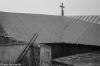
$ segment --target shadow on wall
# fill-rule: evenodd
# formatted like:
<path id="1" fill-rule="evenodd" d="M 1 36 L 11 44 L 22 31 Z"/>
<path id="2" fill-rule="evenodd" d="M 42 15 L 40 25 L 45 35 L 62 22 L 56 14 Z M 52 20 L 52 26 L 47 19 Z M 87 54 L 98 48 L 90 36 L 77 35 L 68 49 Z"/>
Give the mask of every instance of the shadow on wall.
<path id="1" fill-rule="evenodd" d="M 61 42 L 63 43 L 41 43 L 44 44 L 49 45 L 51 48 L 52 59 L 66 56 L 70 56 L 71 55 L 84 53 L 96 51 L 100 51 L 100 46 L 84 45 L 83 44 L 69 43 L 65 43 Z"/>

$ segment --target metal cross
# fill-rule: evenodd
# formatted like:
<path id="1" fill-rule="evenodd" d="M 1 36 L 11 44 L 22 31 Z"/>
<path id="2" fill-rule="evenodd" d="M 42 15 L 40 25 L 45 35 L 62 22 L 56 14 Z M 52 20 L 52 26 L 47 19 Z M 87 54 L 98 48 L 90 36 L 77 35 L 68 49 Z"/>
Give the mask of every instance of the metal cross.
<path id="1" fill-rule="evenodd" d="M 64 7 L 63 3 L 60 5 L 61 9 L 61 15 L 64 16 L 64 12 L 63 8 L 65 8 L 65 5 Z"/>

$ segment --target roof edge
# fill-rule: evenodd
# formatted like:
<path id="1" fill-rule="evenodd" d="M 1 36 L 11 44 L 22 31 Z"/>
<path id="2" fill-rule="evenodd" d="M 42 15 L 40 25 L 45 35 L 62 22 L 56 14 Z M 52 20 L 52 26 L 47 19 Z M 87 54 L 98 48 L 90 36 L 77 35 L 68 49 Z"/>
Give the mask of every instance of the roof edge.
<path id="1" fill-rule="evenodd" d="M 59 16 L 60 18 L 60 15 L 55 15 L 43 14 L 31 13 L 26 13 L 22 12 L 24 13 L 18 12 L 12 12 L 0 11 L 0 12 L 4 13 L 8 13 L 17 14 L 23 14 L 34 15 L 35 14 L 36 15 L 40 15 L 51 16 Z"/>

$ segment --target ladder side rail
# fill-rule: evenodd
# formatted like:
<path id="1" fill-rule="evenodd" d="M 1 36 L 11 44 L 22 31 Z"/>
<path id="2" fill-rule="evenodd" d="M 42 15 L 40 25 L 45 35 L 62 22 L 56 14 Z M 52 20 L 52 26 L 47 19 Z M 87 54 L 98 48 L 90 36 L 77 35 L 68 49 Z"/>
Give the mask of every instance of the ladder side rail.
<path id="1" fill-rule="evenodd" d="M 39 34 L 35 37 L 34 41 L 33 41 L 28 47 L 23 54 L 22 58 L 20 58 L 19 62 L 24 58 L 30 48 L 38 36 Z"/>
<path id="2" fill-rule="evenodd" d="M 37 31 L 33 36 L 29 43 L 28 44 L 20 55 L 16 61 L 17 64 L 22 57 L 25 51 L 31 43 L 37 33 Z"/>

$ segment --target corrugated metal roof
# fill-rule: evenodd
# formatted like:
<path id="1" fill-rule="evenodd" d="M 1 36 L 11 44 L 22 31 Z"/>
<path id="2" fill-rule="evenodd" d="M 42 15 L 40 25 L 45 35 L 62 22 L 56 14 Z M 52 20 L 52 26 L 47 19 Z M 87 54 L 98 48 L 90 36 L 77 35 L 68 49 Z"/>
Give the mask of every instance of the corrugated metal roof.
<path id="1" fill-rule="evenodd" d="M 38 31 L 39 35 L 36 41 L 38 43 L 43 43 L 60 42 L 64 42 L 69 43 L 67 42 L 73 43 L 77 43 L 91 45 L 99 45 L 100 47 L 100 24 L 99 26 L 100 20 L 100 16 L 56 16 L 50 15 L 34 14 L 30 14 L 14 13 L 0 12 L 0 23 L 1 23 L 8 34 L 9 35 L 18 40 L 25 41 L 29 42 L 32 37 L 36 31 L 37 33 Z"/>
<path id="2" fill-rule="evenodd" d="M 63 17 L 65 18 L 65 22 L 67 22 L 69 23 L 66 23 L 67 27 L 66 29 L 65 27 L 65 31 L 63 33 L 63 41 L 69 43 L 67 42 L 77 43 L 91 45 L 89 44 L 94 45 L 100 45 L 99 42 L 100 44 L 100 24 L 96 24 L 98 23 L 98 19 L 100 18 L 99 16 L 91 16 L 93 17 L 89 16 L 86 16 L 86 18 L 85 16 L 83 20 L 80 20 L 76 18 L 77 19 L 70 18 L 70 21 L 68 17 Z"/>
<path id="3" fill-rule="evenodd" d="M 62 31 L 64 26 L 63 19 L 61 16 L 57 16 L 45 15 L 35 14 L 31 15 L 33 14 L 28 14 L 14 13 L 10 13 L 0 12 L 0 21 L 2 24 L 7 33 L 11 36 L 17 39 L 18 40 L 25 41 L 29 42 L 34 34 L 36 33 L 34 32 L 38 32 L 39 35 L 36 41 L 38 43 L 44 43 L 57 42 L 61 42 L 62 40 L 61 41 L 62 37 Z"/>
<path id="4" fill-rule="evenodd" d="M 93 15 L 87 16 L 89 15 L 85 16 L 81 16 L 83 15 L 77 16 L 78 15 L 74 16 L 75 15 L 71 16 L 68 16 L 68 17 L 81 20 L 87 22 L 88 22 L 96 23 L 99 24 L 97 23 L 100 18 L 100 16 L 99 15 L 95 16 L 97 15 Z"/>

